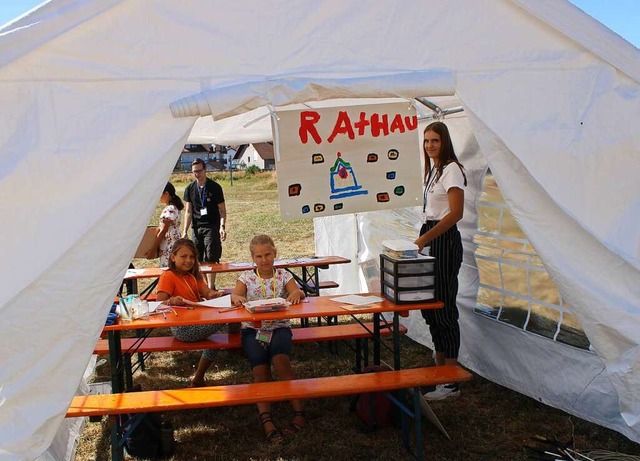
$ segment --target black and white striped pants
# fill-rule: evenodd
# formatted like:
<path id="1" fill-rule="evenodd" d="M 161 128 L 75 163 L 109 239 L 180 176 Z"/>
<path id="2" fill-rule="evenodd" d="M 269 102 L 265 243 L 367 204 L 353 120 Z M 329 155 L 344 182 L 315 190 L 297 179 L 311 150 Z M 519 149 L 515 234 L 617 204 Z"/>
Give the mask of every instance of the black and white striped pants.
<path id="1" fill-rule="evenodd" d="M 459 315 L 456 300 L 458 289 L 458 274 L 462 262 L 463 250 L 461 237 L 456 225 L 438 237 L 430 242 L 430 255 L 436 258 L 435 298 L 445 304 L 443 309 L 426 309 L 421 311 L 422 315 L 429 327 L 436 352 L 444 352 L 446 358 L 457 358 L 460 346 L 460 330 L 458 320 Z M 427 221 L 420 230 L 421 236 L 436 225 L 439 221 Z"/>

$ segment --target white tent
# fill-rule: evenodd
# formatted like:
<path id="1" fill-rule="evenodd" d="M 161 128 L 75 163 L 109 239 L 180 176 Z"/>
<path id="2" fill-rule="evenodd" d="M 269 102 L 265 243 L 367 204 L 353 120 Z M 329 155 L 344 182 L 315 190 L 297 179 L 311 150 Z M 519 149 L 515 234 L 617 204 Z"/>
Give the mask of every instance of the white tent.
<path id="1" fill-rule="evenodd" d="M 0 460 L 34 459 L 49 447 L 82 377 L 112 299 L 170 173 L 198 115 L 212 114 L 217 120 L 261 107 L 338 98 L 457 96 L 467 117 L 453 122 L 472 181 L 462 230 L 468 243 L 475 229 L 474 205 L 487 161 L 519 224 L 536 249 L 563 296 L 573 308 L 593 348 L 592 354 L 556 345 L 472 315 L 478 283 L 472 267 L 473 245 L 466 245 L 465 269 L 461 275 L 462 363 L 483 375 L 640 441 L 640 180 L 640 52 L 564 0 L 483 0 L 359 2 L 327 1 L 230 2 L 210 0 L 53 0 L 0 30 L 0 146 L 0 231 L 5 265 L 0 292 Z M 340 249 L 359 258 L 358 244 L 376 224 L 367 216 L 329 218 L 316 223 L 316 251 Z M 344 289 L 361 288 L 356 264 L 344 278 Z M 351 241 L 335 242 L 336 226 L 343 232 L 353 229 Z M 422 322 L 411 323 L 413 337 L 424 334 Z M 471 154 L 478 146 L 484 157 Z"/>

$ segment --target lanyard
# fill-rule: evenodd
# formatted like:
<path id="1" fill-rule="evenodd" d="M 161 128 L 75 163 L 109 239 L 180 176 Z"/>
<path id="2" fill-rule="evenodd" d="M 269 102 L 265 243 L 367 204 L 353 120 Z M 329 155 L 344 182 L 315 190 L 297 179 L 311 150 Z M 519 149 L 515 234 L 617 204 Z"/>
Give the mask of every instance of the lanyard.
<path id="1" fill-rule="evenodd" d="M 195 302 L 199 302 L 201 299 L 199 295 L 200 294 L 196 294 L 191 286 L 187 281 L 186 277 L 184 275 L 182 278 L 183 281 L 189 289 L 195 300 Z M 194 275 L 189 273 L 189 274 L 196 284 L 196 291 L 197 289 L 197 283 L 198 283 Z"/>
<path id="2" fill-rule="evenodd" d="M 427 194 L 432 191 L 433 186 L 434 186 L 436 181 L 436 177 L 435 164 L 434 164 L 431 169 L 427 179 L 427 183 L 425 186 L 424 190 L 423 213 L 426 211 L 427 199 Z"/>
<path id="3" fill-rule="evenodd" d="M 256 268 L 256 274 L 261 283 L 261 287 L 264 299 L 268 299 L 266 287 L 264 281 L 260 275 L 258 270 Z M 276 282 L 276 271 L 274 268 L 273 272 L 272 285 L 273 285 L 272 290 L 272 297 L 276 298 L 276 291 L 277 287 Z"/>
<path id="4" fill-rule="evenodd" d="M 206 206 L 205 200 L 206 194 L 206 182 L 205 185 L 199 190 L 200 194 L 201 208 L 205 208 Z"/>

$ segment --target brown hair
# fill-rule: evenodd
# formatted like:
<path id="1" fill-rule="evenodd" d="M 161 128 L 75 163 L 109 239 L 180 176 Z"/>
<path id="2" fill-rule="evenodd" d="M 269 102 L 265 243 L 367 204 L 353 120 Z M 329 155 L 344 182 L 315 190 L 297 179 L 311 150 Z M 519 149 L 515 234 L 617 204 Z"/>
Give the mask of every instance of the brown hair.
<path id="1" fill-rule="evenodd" d="M 192 161 L 191 165 L 194 166 L 199 164 L 203 165 L 202 166 L 205 170 L 206 172 L 206 165 L 204 160 L 200 158 L 196 158 Z"/>
<path id="2" fill-rule="evenodd" d="M 447 126 L 443 122 L 437 121 L 431 123 L 424 129 L 423 134 L 426 134 L 427 131 L 432 131 L 436 133 L 440 136 L 441 143 L 440 158 L 440 164 L 436 173 L 435 183 L 440 177 L 445 166 L 454 161 L 460 168 L 464 178 L 464 185 L 467 186 L 467 181 L 463 165 L 459 162 L 454 150 L 449 131 Z M 425 165 L 424 178 L 425 184 L 428 184 L 431 172 L 431 160 L 428 155 L 424 143 L 423 144 L 423 152 L 425 160 Z"/>
<path id="3" fill-rule="evenodd" d="M 202 273 L 201 275 L 198 259 L 198 252 L 194 242 L 189 239 L 183 238 L 176 240 L 172 248 L 171 253 L 174 257 L 176 255 L 179 249 L 185 247 L 191 249 L 195 258 L 196 262 L 189 272 L 191 274 L 198 280 L 202 279 Z M 178 272 L 175 263 L 172 258 L 169 258 L 168 266 L 170 271 L 171 270 L 174 272 Z"/>

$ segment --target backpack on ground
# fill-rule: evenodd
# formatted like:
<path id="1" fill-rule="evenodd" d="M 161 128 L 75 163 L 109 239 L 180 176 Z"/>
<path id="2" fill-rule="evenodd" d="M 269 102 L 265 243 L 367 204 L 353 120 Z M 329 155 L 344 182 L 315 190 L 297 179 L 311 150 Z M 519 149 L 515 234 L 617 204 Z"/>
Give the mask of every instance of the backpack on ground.
<path id="1" fill-rule="evenodd" d="M 163 421 L 162 416 L 157 413 L 142 413 L 140 414 L 127 414 L 119 416 L 123 435 L 121 443 L 124 447 L 128 454 L 137 458 L 150 459 L 159 459 L 169 457 L 173 455 L 175 448 L 175 441 L 173 428 L 169 421 Z M 138 386 L 131 391 L 138 391 L 141 390 Z"/>
<path id="2" fill-rule="evenodd" d="M 358 418 L 362 424 L 364 432 L 371 432 L 380 428 L 393 427 L 397 417 L 397 408 L 384 392 L 374 392 L 372 393 L 363 393 L 356 396 L 355 408 Z M 362 373 L 391 371 L 390 367 L 383 365 L 377 366 L 370 366 L 363 369 Z"/>

